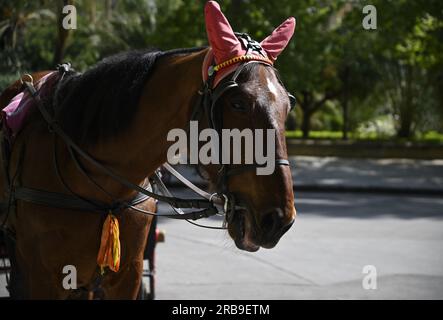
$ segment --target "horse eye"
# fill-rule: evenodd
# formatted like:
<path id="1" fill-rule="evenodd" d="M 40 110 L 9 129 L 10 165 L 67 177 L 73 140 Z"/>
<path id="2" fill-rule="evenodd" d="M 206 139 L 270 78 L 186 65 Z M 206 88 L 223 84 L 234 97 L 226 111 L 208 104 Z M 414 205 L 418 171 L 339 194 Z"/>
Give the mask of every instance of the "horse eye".
<path id="1" fill-rule="evenodd" d="M 288 94 L 288 95 L 290 103 L 290 109 L 291 111 L 295 108 L 296 104 L 296 100 L 295 96 L 289 93 Z"/>
<path id="2" fill-rule="evenodd" d="M 236 111 L 245 112 L 246 110 L 246 108 L 244 104 L 240 102 L 235 101 L 237 102 L 231 102 L 231 107 Z"/>

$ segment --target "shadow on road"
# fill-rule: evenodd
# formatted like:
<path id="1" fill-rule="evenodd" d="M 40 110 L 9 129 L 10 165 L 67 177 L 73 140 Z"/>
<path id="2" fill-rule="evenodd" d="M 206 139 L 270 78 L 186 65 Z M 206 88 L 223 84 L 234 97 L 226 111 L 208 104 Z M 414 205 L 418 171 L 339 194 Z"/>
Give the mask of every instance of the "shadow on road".
<path id="1" fill-rule="evenodd" d="M 424 218 L 443 219 L 443 199 L 439 197 L 427 197 L 404 195 L 388 195 L 355 193 L 318 193 L 296 192 L 296 196 L 295 205 L 299 214 L 310 214 L 331 217 L 344 217 L 360 219 L 368 219 L 385 216 L 388 217 L 395 217 L 403 219 L 417 219 Z"/>

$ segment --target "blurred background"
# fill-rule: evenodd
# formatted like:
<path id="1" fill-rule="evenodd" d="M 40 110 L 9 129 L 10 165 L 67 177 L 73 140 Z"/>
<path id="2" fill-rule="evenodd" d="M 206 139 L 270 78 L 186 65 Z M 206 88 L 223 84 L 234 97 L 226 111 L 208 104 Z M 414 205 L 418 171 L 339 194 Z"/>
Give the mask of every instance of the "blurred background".
<path id="1" fill-rule="evenodd" d="M 236 32 L 247 32 L 257 40 L 262 40 L 287 17 L 294 16 L 298 19 L 295 37 L 278 61 L 277 66 L 289 90 L 296 93 L 299 106 L 288 119 L 288 137 L 342 139 L 402 139 L 418 141 L 441 141 L 443 129 L 443 35 L 442 3 L 438 0 L 370 1 L 377 9 L 377 30 L 365 30 L 362 26 L 364 1 L 281 0 L 277 2 L 264 0 L 223 0 L 219 2 Z M 57 0 L 0 0 L 0 91 L 20 73 L 52 68 L 62 61 L 70 61 L 77 70 L 82 71 L 108 55 L 129 49 L 150 48 L 167 49 L 207 45 L 203 12 L 204 0 Z M 77 9 L 77 30 L 66 30 L 61 27 L 63 17 L 62 6 L 73 3 Z"/>
<path id="2" fill-rule="evenodd" d="M 159 299 L 226 298 L 292 299 L 297 298 L 339 298 L 390 299 L 394 298 L 443 299 L 443 3 L 439 0 L 374 0 L 370 2 L 377 9 L 377 30 L 365 30 L 362 26 L 364 1 L 288 0 L 220 0 L 221 7 L 236 32 L 247 32 L 259 42 L 290 15 L 298 19 L 295 36 L 276 64 L 287 89 L 297 97 L 298 105 L 287 119 L 287 140 L 293 175 L 298 215 L 297 225 L 288 232 L 274 250 L 261 250 L 254 254 L 238 251 L 226 234 L 194 227 L 182 222 L 159 220 L 159 227 L 166 230 L 166 243 L 159 244 L 157 252 L 157 295 Z M 203 11 L 205 1 L 177 0 L 50 0 L 0 0 L 0 91 L 23 73 L 54 68 L 60 62 L 69 61 L 79 71 L 84 71 L 104 57 L 122 51 L 143 48 L 169 49 L 207 45 Z M 69 4 L 77 7 L 77 30 L 66 30 L 61 27 L 63 5 Z M 377 289 L 363 289 L 364 269 L 368 264 L 377 268 Z M 205 188 L 205 183 L 191 168 L 181 167 L 186 176 Z M 176 194 L 186 196 L 187 192 L 173 178 L 169 182 Z M 215 218 L 207 223 L 218 225 L 222 222 Z M 169 212 L 162 204 L 159 212 Z"/>

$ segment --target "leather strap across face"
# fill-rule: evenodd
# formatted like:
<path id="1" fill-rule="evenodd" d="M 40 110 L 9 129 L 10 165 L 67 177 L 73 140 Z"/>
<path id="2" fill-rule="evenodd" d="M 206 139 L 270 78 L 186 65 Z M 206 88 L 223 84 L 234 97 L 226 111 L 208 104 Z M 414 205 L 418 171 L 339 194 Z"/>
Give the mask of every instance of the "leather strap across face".
<path id="1" fill-rule="evenodd" d="M 190 212 L 182 215 L 173 214 L 159 215 L 152 213 L 144 212 L 148 214 L 177 219 L 190 219 L 195 220 L 217 214 L 219 210 L 215 207 L 213 202 L 206 199 L 184 199 L 166 196 L 155 193 L 131 182 L 100 163 L 76 144 L 62 129 L 58 123 L 43 105 L 37 92 L 31 82 L 24 82 L 27 88 L 36 101 L 38 109 L 47 123 L 51 131 L 65 143 L 67 147 L 77 154 L 83 159 L 95 166 L 95 167 L 126 187 L 147 196 L 167 203 L 176 208 L 195 208 L 203 210 Z M 13 194 L 14 199 L 32 202 L 50 206 L 66 207 L 62 205 L 62 199 L 58 197 L 59 194 L 52 193 L 50 196 L 46 191 L 31 189 L 23 189 L 23 194 Z M 76 197 L 78 201 L 72 204 L 74 206 L 95 207 L 96 211 L 107 212 L 114 209 L 107 205 L 103 207 L 99 204 Z M 132 203 L 127 203 L 123 202 L 121 209 L 125 208 L 132 207 Z M 14 186 L 12 186 L 10 192 L 13 192 Z"/>
<path id="2" fill-rule="evenodd" d="M 237 79 L 246 66 L 250 64 L 257 63 L 271 66 L 273 65 L 256 59 L 240 64 L 233 73 L 230 79 L 224 82 L 219 83 L 214 89 L 210 89 L 216 75 L 215 74 L 209 75 L 203 94 L 204 95 L 202 100 L 204 105 L 203 108 L 206 113 L 209 127 L 217 131 L 221 136 L 221 130 L 223 126 L 223 112 L 220 106 L 216 104 L 223 95 L 232 89 L 238 87 Z M 220 152 L 220 162 L 221 166 L 219 170 L 219 174 L 216 185 L 220 193 L 231 199 L 230 203 L 234 203 L 235 199 L 229 191 L 228 182 L 229 177 L 260 167 L 258 164 L 242 165 L 234 168 L 228 164 L 222 164 L 222 155 Z M 276 159 L 275 163 L 278 167 L 280 165 L 289 166 L 289 161 L 285 159 Z M 220 150 L 222 150 L 221 145 L 220 146 Z"/>

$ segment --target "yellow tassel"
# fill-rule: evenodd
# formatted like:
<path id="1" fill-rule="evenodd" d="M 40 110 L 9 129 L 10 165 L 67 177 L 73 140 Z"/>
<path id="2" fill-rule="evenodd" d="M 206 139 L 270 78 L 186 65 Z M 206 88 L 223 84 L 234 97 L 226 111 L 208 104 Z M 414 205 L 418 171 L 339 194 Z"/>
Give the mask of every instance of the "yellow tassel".
<path id="1" fill-rule="evenodd" d="M 115 272 L 119 270 L 121 254 L 121 249 L 119 237 L 119 226 L 118 219 L 110 212 L 107 217 L 103 225 L 101 237 L 101 242 L 99 252 L 97 258 L 97 263 L 103 272 L 104 268 L 107 267 L 111 270 Z"/>

